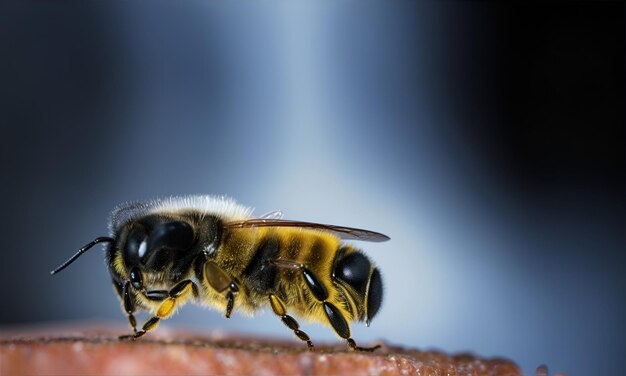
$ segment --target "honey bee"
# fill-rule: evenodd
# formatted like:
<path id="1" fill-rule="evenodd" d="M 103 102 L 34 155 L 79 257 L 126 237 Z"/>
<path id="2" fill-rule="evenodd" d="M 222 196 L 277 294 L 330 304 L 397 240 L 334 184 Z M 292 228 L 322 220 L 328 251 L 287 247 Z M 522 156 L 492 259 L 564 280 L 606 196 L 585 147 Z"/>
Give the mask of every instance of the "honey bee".
<path id="1" fill-rule="evenodd" d="M 198 195 L 123 204 L 114 209 L 109 222 L 110 237 L 97 237 L 50 274 L 60 272 L 97 243 L 105 243 L 106 260 L 113 284 L 133 332 L 119 338 L 135 340 L 156 328 L 161 320 L 169 317 L 186 303 L 192 302 L 220 310 L 229 318 L 234 309 L 250 314 L 268 306 L 296 336 L 313 350 L 315 346 L 291 313 L 305 320 L 327 325 L 354 350 L 373 351 L 378 347 L 359 347 L 351 337 L 350 322 L 365 321 L 368 326 L 382 304 L 383 288 L 380 272 L 360 250 L 340 240 L 345 239 L 379 242 L 389 240 L 387 236 L 376 232 L 353 228 L 282 219 L 282 213 L 277 212 L 258 218 L 251 217 L 252 210 L 227 197 Z M 151 316 L 138 330 L 135 315 L 139 311 L 147 311 Z"/>

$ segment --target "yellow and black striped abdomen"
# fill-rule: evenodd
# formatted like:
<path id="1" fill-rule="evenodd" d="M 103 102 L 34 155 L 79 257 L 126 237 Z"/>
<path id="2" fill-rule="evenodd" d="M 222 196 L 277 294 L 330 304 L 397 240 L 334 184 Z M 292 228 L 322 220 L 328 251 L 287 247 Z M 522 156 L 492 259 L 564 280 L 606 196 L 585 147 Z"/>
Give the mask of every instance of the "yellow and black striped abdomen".
<path id="1" fill-rule="evenodd" d="M 252 310 L 260 306 L 268 306 L 270 293 L 276 296 L 284 303 L 287 310 L 309 321 L 328 323 L 327 313 L 324 312 L 324 302 L 332 304 L 348 322 L 367 319 L 367 294 L 371 279 L 377 271 L 360 251 L 348 245 L 343 245 L 335 235 L 328 233 L 304 228 L 270 227 L 268 228 L 252 228 L 230 229 L 224 235 L 221 246 L 217 253 L 215 262 L 233 275 L 239 282 L 242 290 L 237 298 L 242 307 Z"/>
<path id="2" fill-rule="evenodd" d="M 341 301 L 337 306 L 346 306 L 343 297 L 339 295 L 332 278 L 333 263 L 340 245 L 339 239 L 331 234 L 305 229 L 276 229 L 268 233 L 268 239 L 280 239 L 280 247 L 277 252 L 277 258 L 274 266 L 268 273 L 276 276 L 273 284 L 266 293 L 271 291 L 285 303 L 287 310 L 296 314 L 306 320 L 327 323 L 323 310 L 322 301 L 336 302 Z M 352 321 L 352 313 L 345 311 L 344 316 L 348 321 Z"/>

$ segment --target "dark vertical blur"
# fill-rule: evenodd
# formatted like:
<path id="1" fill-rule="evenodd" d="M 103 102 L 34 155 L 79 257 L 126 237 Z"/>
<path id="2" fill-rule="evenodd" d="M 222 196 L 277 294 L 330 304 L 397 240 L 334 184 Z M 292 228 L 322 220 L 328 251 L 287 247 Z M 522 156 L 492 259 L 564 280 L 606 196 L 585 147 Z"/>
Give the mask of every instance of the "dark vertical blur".
<path id="1" fill-rule="evenodd" d="M 121 201 L 191 193 L 226 193 L 262 212 L 282 209 L 292 218 L 371 228 L 392 235 L 389 244 L 360 244 L 381 268 L 386 288 L 383 309 L 371 328 L 354 327 L 355 336 L 364 340 L 382 338 L 405 345 L 511 357 L 529 374 L 540 363 L 574 374 L 616 374 L 624 347 L 624 191 L 624 9 L 623 3 L 568 3 L 532 4 L 485 2 L 349 3 L 227 3 L 193 1 L 182 3 L 103 2 L 85 3 L 11 2 L 0 5 L 2 135 L 0 139 L 5 213 L 0 222 L 4 295 L 0 326 L 97 318 L 125 324 L 98 250 L 83 256 L 72 268 L 51 279 L 47 272 L 92 238 L 106 233 L 106 214 Z M 168 324 L 289 336 L 272 315 L 224 320 L 219 313 L 188 307 Z M 318 340 L 335 340 L 328 329 L 315 326 L 309 333 Z"/>
<path id="2" fill-rule="evenodd" d="M 574 7 L 563 4 L 549 4 L 537 9 L 533 6 L 497 7 L 498 17 L 495 21 L 494 65 L 497 100 L 496 115 L 499 123 L 506 126 L 487 125 L 481 140 L 488 154 L 497 156 L 493 160 L 497 169 L 503 172 L 504 177 L 514 179 L 511 184 L 529 192 L 540 194 L 567 186 L 579 189 L 604 190 L 611 195 L 622 196 L 624 165 L 623 153 L 624 135 L 623 119 L 624 89 L 623 51 L 619 47 L 624 41 L 621 7 L 617 4 L 600 7 L 587 2 Z"/>

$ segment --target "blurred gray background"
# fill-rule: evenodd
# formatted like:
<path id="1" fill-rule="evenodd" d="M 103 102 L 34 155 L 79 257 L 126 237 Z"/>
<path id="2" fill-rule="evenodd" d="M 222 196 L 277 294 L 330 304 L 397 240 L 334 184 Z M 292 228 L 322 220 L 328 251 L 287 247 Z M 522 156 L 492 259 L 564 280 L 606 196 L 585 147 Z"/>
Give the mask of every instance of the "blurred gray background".
<path id="1" fill-rule="evenodd" d="M 354 338 L 363 343 L 381 338 L 396 344 L 512 358 L 529 374 L 542 362 L 557 370 L 583 375 L 616 373 L 624 350 L 624 263 L 624 7 L 622 3 L 568 3 L 536 5 L 502 5 L 490 2 L 162 2 L 18 2 L 1 4 L 2 190 L 6 209 L 1 221 L 2 283 L 4 293 L 0 323 L 6 331 L 37 323 L 62 323 L 94 319 L 126 325 L 99 250 L 93 250 L 54 279 L 47 273 L 92 238 L 106 234 L 109 211 L 120 202 L 178 194 L 201 193 L 227 194 L 262 213 L 282 209 L 288 218 L 367 228 L 388 234 L 393 240 L 379 244 L 359 243 L 382 269 L 386 289 L 383 309 L 370 328 L 354 326 Z M 239 315 L 227 320 L 219 313 L 188 306 L 160 327 L 182 327 L 204 332 L 216 329 L 291 338 L 291 333 L 268 311 L 251 320 Z M 305 326 L 315 341 L 337 341 L 328 327 Z"/>

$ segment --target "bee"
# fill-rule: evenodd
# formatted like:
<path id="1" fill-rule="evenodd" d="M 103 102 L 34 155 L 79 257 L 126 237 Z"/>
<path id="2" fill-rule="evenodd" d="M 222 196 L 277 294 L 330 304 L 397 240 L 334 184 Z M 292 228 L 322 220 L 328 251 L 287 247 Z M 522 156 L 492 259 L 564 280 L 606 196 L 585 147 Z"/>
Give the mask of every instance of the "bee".
<path id="1" fill-rule="evenodd" d="M 342 240 L 386 241 L 390 238 L 380 233 L 354 228 L 282 219 L 282 213 L 276 212 L 257 218 L 251 216 L 252 210 L 224 196 L 195 195 L 142 202 L 127 203 L 114 208 L 109 221 L 110 236 L 95 238 L 50 274 L 57 274 L 96 244 L 105 243 L 106 262 L 114 286 L 133 333 L 119 338 L 136 340 L 156 328 L 161 320 L 170 317 L 177 309 L 190 302 L 218 309 L 229 318 L 235 309 L 250 314 L 268 306 L 295 335 L 313 351 L 313 343 L 292 314 L 307 321 L 329 325 L 339 337 L 347 341 L 349 348 L 360 351 L 374 351 L 377 347 L 359 347 L 351 337 L 350 322 L 364 321 L 368 326 L 379 310 L 383 296 L 383 286 L 380 272 L 360 250 Z M 135 313 L 146 310 L 151 316 L 138 330 Z"/>

